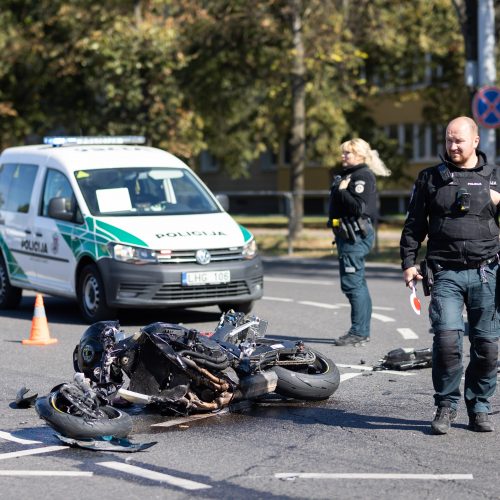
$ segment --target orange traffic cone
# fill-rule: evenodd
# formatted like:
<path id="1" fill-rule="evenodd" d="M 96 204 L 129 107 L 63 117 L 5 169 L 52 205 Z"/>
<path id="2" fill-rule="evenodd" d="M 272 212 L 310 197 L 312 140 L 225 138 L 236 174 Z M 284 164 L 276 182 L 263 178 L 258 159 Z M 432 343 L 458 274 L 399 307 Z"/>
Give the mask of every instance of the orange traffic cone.
<path id="1" fill-rule="evenodd" d="M 30 334 L 30 338 L 22 340 L 22 344 L 37 345 L 44 345 L 56 343 L 58 339 L 51 338 L 50 335 L 43 302 L 43 297 L 40 293 L 36 295 L 34 312 Z"/>

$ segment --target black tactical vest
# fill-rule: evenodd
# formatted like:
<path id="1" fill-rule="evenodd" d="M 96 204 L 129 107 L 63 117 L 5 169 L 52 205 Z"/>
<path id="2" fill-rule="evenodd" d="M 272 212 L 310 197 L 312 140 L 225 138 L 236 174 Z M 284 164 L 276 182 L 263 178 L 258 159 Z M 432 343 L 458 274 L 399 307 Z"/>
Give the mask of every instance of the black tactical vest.
<path id="1" fill-rule="evenodd" d="M 466 170 L 450 172 L 445 166 L 441 165 L 438 169 L 444 184 L 432 194 L 430 205 L 429 230 L 428 232 L 429 238 L 449 240 L 490 240 L 498 237 L 499 229 L 495 219 L 496 208 L 491 201 L 490 188 L 496 188 L 497 181 L 495 173 L 483 175 L 475 171 Z"/>

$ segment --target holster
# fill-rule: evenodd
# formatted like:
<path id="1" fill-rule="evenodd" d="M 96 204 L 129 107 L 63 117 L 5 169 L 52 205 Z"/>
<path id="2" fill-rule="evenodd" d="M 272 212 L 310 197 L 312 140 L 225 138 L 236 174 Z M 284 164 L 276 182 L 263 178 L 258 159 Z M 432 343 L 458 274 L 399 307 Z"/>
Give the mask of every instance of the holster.
<path id="1" fill-rule="evenodd" d="M 348 239 L 349 239 L 351 243 L 355 243 L 357 241 L 356 232 L 356 228 L 353 222 L 347 218 L 343 218 L 342 221 L 341 226 L 345 226 L 348 235 Z"/>
<path id="2" fill-rule="evenodd" d="M 422 284 L 423 291 L 425 296 L 429 296 L 431 294 L 431 290 L 434 283 L 433 271 L 429 265 L 429 262 L 425 259 L 420 262 L 420 273 L 423 277 Z"/>
<path id="3" fill-rule="evenodd" d="M 363 239 L 367 236 L 370 224 L 369 220 L 366 219 L 353 217 L 343 217 L 340 219 L 333 219 L 338 222 L 332 224 L 332 228 L 335 235 L 354 243 L 357 241 L 358 235 Z"/>
<path id="4" fill-rule="evenodd" d="M 359 232 L 362 238 L 366 237 L 370 228 L 371 224 L 370 220 L 362 217 L 360 217 L 355 220 L 359 229 Z"/>
<path id="5" fill-rule="evenodd" d="M 346 219 L 343 218 L 339 219 L 334 219 L 334 222 L 332 226 L 332 230 L 335 236 L 346 240 L 350 240 L 351 242 L 355 242 L 355 235 L 353 229 L 346 224 Z"/>

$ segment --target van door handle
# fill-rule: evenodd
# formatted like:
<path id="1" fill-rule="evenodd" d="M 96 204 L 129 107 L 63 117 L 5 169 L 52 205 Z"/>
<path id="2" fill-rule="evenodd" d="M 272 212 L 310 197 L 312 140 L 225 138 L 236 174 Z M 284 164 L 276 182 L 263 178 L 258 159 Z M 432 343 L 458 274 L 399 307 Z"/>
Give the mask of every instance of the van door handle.
<path id="1" fill-rule="evenodd" d="M 38 232 L 35 233 L 36 237 L 41 237 L 44 235 L 42 233 Z"/>
<path id="2" fill-rule="evenodd" d="M 31 230 L 27 229 L 25 229 L 25 233 L 27 234 L 31 234 Z"/>

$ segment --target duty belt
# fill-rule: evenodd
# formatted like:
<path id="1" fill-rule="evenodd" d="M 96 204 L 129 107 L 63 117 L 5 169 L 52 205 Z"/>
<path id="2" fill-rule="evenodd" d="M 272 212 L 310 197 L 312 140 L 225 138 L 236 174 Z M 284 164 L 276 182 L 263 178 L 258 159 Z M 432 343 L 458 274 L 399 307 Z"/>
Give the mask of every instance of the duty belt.
<path id="1" fill-rule="evenodd" d="M 472 269 L 478 269 L 486 266 L 494 262 L 499 262 L 499 255 L 495 253 L 495 255 L 485 260 L 473 262 L 461 263 L 447 263 L 444 265 L 440 263 L 435 263 L 436 270 L 443 269 L 459 270 Z"/>

